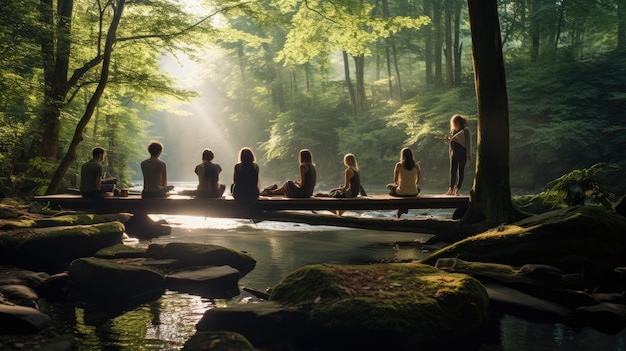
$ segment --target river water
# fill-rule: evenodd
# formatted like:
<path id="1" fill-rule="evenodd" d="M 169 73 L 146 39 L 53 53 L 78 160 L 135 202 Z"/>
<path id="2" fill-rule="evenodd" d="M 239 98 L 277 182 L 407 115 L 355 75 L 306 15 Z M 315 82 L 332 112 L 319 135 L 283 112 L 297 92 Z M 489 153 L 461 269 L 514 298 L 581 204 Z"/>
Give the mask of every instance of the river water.
<path id="1" fill-rule="evenodd" d="M 272 222 L 253 223 L 247 220 L 205 218 L 186 216 L 160 216 L 155 219 L 166 219 L 173 225 L 172 235 L 151 240 L 158 243 L 173 242 L 193 242 L 219 245 L 247 252 L 257 260 L 257 267 L 240 281 L 240 285 L 263 290 L 276 284 L 289 272 L 305 264 L 324 263 L 364 264 L 375 262 L 403 261 L 422 258 L 429 253 L 419 246 L 410 244 L 426 240 L 429 236 L 411 233 L 382 232 L 366 230 Z M 80 306 L 66 305 L 50 305 L 44 308 L 57 320 L 59 332 L 72 334 L 77 338 L 80 350 L 94 351 L 99 350 L 180 350 L 185 341 L 195 332 L 194 326 L 208 308 L 217 308 L 213 301 L 196 296 L 169 291 L 152 303 L 146 303 L 114 316 L 87 311 Z M 626 350 L 626 331 L 616 335 L 607 335 L 588 328 L 574 328 L 560 324 L 532 322 L 510 315 L 490 317 L 486 334 L 479 349 L 483 351 L 504 350 L 508 351 L 527 350 L 568 350 L 572 351 L 603 350 Z M 254 303 L 259 300 L 243 291 L 240 296 L 227 300 L 225 304 Z M 409 215 L 443 217 L 450 215 L 444 211 L 433 212 L 420 210 Z M 362 214 L 347 213 L 346 215 L 392 216 L 394 212 L 370 212 Z M 150 242 L 134 242 L 130 240 L 129 245 L 147 246 Z"/>

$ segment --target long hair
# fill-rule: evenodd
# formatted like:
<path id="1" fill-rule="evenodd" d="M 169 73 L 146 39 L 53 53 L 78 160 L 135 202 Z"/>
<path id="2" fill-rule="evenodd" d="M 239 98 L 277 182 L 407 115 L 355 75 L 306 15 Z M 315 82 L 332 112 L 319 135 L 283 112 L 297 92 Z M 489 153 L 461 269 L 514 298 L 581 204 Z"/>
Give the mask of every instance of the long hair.
<path id="1" fill-rule="evenodd" d="M 312 154 L 310 150 L 308 149 L 301 149 L 299 152 L 299 161 L 301 164 L 304 163 L 309 163 L 313 164 Z"/>
<path id="2" fill-rule="evenodd" d="M 450 127 L 451 133 L 454 133 L 456 129 L 455 130 L 455 125 L 457 125 L 460 127 L 459 130 L 463 130 L 467 125 L 468 119 L 467 121 L 467 117 L 464 116 L 459 114 L 456 114 L 451 117 L 450 122 Z"/>
<path id="3" fill-rule="evenodd" d="M 256 161 L 255 156 L 252 150 L 248 147 L 243 147 L 239 152 L 239 163 L 246 164 L 251 164 L 255 162 Z"/>
<path id="4" fill-rule="evenodd" d="M 401 150 L 401 162 L 404 168 L 408 170 L 412 170 L 416 165 L 416 163 L 414 159 L 413 153 L 411 149 L 407 147 L 406 147 Z"/>
<path id="5" fill-rule="evenodd" d="M 349 153 L 344 156 L 344 164 L 348 167 L 354 170 L 354 171 L 358 171 L 359 169 L 357 161 L 355 155 L 351 153 Z"/>

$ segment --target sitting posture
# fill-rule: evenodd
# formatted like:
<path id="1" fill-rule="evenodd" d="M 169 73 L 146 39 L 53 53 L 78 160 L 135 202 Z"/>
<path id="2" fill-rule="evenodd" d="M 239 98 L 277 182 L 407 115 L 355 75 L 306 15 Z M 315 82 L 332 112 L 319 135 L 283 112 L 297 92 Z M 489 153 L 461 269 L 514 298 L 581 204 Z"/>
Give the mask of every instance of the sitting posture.
<path id="1" fill-rule="evenodd" d="M 141 168 L 144 180 L 144 184 L 142 194 L 142 198 L 161 198 L 166 197 L 168 192 L 175 187 L 167 184 L 167 176 L 166 163 L 159 159 L 160 156 L 163 150 L 163 145 L 159 142 L 150 142 L 148 147 L 148 151 L 150 154 L 150 158 L 141 162 Z"/>
<path id="2" fill-rule="evenodd" d="M 98 147 L 92 148 L 92 158 L 81 166 L 81 172 L 80 191 L 83 198 L 101 199 L 103 197 L 102 184 L 103 168 L 101 163 L 104 159 L 105 149 Z"/>
<path id="3" fill-rule="evenodd" d="M 216 198 L 221 197 L 225 190 L 225 185 L 219 183 L 219 174 L 222 170 L 220 165 L 212 162 L 214 158 L 214 154 L 212 150 L 208 149 L 204 149 L 202 155 L 202 163 L 197 165 L 195 169 L 195 172 L 198 176 L 197 196 Z"/>
<path id="4" fill-rule="evenodd" d="M 330 190 L 329 194 L 331 197 L 344 198 L 353 198 L 358 196 L 360 192 L 361 186 L 360 178 L 360 174 L 357 161 L 353 154 L 349 153 L 344 156 L 344 164 L 346 167 L 344 174 L 344 183 L 342 186 Z"/>
<path id="5" fill-rule="evenodd" d="M 391 196 L 416 196 L 419 192 L 418 186 L 420 179 L 421 171 L 419 166 L 414 159 L 412 149 L 406 147 L 401 150 L 401 156 L 400 161 L 395 165 L 394 174 L 394 182 L 387 185 Z"/>
<path id="6" fill-rule="evenodd" d="M 248 201 L 257 199 L 259 195 L 259 167 L 255 162 L 255 156 L 250 148 L 244 147 L 239 151 L 239 163 L 234 166 L 233 183 L 231 189 L 231 193 L 236 200 L 241 200 Z"/>
<path id="7" fill-rule="evenodd" d="M 264 189 L 262 195 L 266 196 L 279 195 L 284 195 L 291 198 L 307 198 L 312 196 L 314 188 L 316 184 L 316 169 L 312 159 L 312 154 L 310 150 L 306 149 L 302 149 L 299 153 L 299 167 L 300 181 L 287 180 L 279 189 L 274 185 L 268 188 Z"/>

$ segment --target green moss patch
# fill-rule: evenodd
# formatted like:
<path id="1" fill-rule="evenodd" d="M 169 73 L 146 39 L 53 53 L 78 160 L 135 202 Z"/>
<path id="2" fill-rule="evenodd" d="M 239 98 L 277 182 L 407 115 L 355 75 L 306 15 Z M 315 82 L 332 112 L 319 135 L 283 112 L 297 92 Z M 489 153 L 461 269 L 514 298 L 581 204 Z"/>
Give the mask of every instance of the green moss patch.
<path id="1" fill-rule="evenodd" d="M 98 258 L 106 259 L 129 258 L 140 258 L 144 257 L 146 250 L 145 248 L 138 248 L 122 244 L 118 244 L 101 249 L 96 252 L 94 256 Z"/>
<path id="2" fill-rule="evenodd" d="M 613 267 L 626 265 L 626 218 L 618 215 L 613 211 L 597 206 L 584 206 L 532 217 L 516 224 L 520 226 L 510 226 L 497 229 L 465 239 L 434 253 L 421 262 L 433 265 L 441 258 L 457 257 L 463 260 L 505 264 L 515 266 L 522 266 L 529 263 L 554 266 L 566 273 L 579 273 L 584 272 L 590 275 L 601 274 L 612 271 Z"/>
<path id="3" fill-rule="evenodd" d="M 403 345 L 427 345 L 436 342 L 438 338 L 465 335 L 482 323 L 485 317 L 488 300 L 484 287 L 476 280 L 465 274 L 447 273 L 435 268 L 420 264 L 378 264 L 374 265 L 320 265 L 306 266 L 289 274 L 273 290 L 269 300 L 303 309 L 313 324 L 332 331 L 384 334 L 398 337 Z"/>
<path id="4" fill-rule="evenodd" d="M 71 215 L 64 215 L 51 217 L 31 219 L 13 220 L 4 220 L 0 221 L 0 230 L 6 230 L 22 228 L 44 228 L 62 226 L 82 225 L 97 224 L 111 221 L 101 215 L 93 214 L 73 214 Z"/>
<path id="5" fill-rule="evenodd" d="M 249 272 L 255 267 L 256 261 L 249 255 L 243 252 L 215 245 L 206 244 L 184 243 L 167 243 L 165 244 L 151 244 L 146 251 L 146 258 L 165 259 L 176 259 L 180 261 L 183 266 L 219 266 L 228 265 L 240 271 L 241 277 L 245 276 Z"/>

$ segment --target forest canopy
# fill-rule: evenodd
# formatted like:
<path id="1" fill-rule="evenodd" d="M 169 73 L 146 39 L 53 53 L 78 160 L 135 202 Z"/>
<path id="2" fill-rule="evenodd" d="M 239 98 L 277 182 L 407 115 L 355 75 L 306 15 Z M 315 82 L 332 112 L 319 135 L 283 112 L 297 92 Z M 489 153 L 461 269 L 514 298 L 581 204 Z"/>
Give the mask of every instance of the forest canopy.
<path id="1" fill-rule="evenodd" d="M 123 13 L 119 11 L 122 0 L 4 0 L 0 6 L 0 178 L 4 187 L 15 187 L 27 192 L 42 193 L 66 153 L 101 79 L 106 39 L 116 12 L 120 20 L 111 54 L 108 82 L 88 122 L 59 190 L 76 186 L 78 171 L 94 145 L 106 147 L 105 173 L 117 177 L 125 187 L 138 178 L 137 169 L 149 140 L 158 139 L 165 144 L 164 160 L 168 163 L 170 180 L 193 180 L 193 168 L 203 148 L 211 147 L 225 170 L 226 183 L 239 147 L 252 146 L 260 161 L 262 179 L 273 182 L 296 176 L 296 154 L 301 147 L 312 149 L 321 184 L 333 186 L 341 181 L 342 155 L 349 152 L 356 154 L 365 184 L 382 186 L 390 180 L 402 146 L 412 147 L 423 169 L 423 191 L 442 192 L 447 188 L 448 149 L 441 139 L 449 130 L 449 117 L 458 112 L 470 117 L 470 128 L 476 131 L 476 102 L 472 72 L 467 6 L 464 0 L 433 1 L 345 0 L 324 1 L 268 0 L 245 2 L 222 0 L 175 2 L 163 0 L 126 0 Z M 604 163 L 626 165 L 620 154 L 626 146 L 626 127 L 622 117 L 626 107 L 626 0 L 504 0 L 499 5 L 510 112 L 510 150 L 511 186 L 519 192 L 532 192 L 573 169 Z M 612 180 L 623 192 L 626 182 L 615 174 Z"/>

